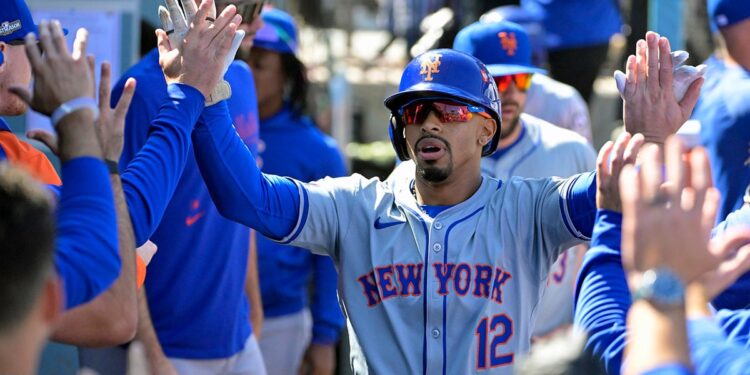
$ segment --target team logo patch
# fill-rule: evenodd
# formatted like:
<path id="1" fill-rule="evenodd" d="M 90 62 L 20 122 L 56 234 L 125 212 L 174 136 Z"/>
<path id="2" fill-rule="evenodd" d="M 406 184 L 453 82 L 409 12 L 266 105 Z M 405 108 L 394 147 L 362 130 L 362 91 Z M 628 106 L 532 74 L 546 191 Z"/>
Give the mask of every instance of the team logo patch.
<path id="1" fill-rule="evenodd" d="M 5 36 L 10 34 L 16 31 L 21 29 L 21 22 L 20 20 L 17 20 L 13 21 L 7 21 L 0 24 L 0 36 Z"/>
<path id="2" fill-rule="evenodd" d="M 514 32 L 499 32 L 498 35 L 500 39 L 502 49 L 506 51 L 509 56 L 514 56 L 518 47 L 518 43 Z"/>
<path id="3" fill-rule="evenodd" d="M 424 76 L 424 81 L 433 81 L 433 74 L 437 74 L 440 73 L 439 66 L 440 68 L 442 55 L 436 54 L 429 57 L 425 57 L 421 62 L 421 68 L 420 75 Z"/>

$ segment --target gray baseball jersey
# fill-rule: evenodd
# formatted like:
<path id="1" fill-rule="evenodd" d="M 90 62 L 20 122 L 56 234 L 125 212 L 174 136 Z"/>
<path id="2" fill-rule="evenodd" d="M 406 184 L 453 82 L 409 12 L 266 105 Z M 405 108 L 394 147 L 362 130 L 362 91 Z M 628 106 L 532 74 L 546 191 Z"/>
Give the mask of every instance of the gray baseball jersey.
<path id="1" fill-rule="evenodd" d="M 528 114 L 522 114 L 520 119 L 523 129 L 518 141 L 508 148 L 482 159 L 482 174 L 505 181 L 514 176 L 529 178 L 541 178 L 553 176 L 566 177 L 595 169 L 596 153 L 583 137 L 571 131 L 556 126 Z M 550 272 L 546 290 L 539 306 L 533 333 L 534 336 L 543 336 L 556 328 L 573 323 L 573 306 L 575 282 L 577 270 L 585 251 L 580 247 L 574 247 L 566 251 L 555 263 Z M 413 161 L 400 164 L 388 180 L 413 178 L 415 169 Z"/>
<path id="2" fill-rule="evenodd" d="M 352 177 L 320 180 L 300 188 L 301 207 L 298 222 L 290 237 L 282 241 L 332 257 L 339 272 L 339 297 L 347 317 L 352 349 L 352 367 L 356 373 L 397 374 L 471 374 L 476 373 L 511 374 L 515 356 L 529 350 L 532 324 L 549 269 L 563 247 L 569 247 L 586 239 L 575 227 L 567 208 L 567 202 L 574 179 L 498 180 L 484 176 L 480 187 L 469 199 L 440 213 L 433 218 L 422 212 L 411 191 L 412 178 L 386 183 L 356 175 Z"/>
<path id="3" fill-rule="evenodd" d="M 587 104 L 576 90 L 571 86 L 555 80 L 543 74 L 535 74 L 532 78 L 532 82 L 523 111 L 557 126 L 573 131 L 586 138 L 588 142 L 592 142 L 592 128 Z"/>

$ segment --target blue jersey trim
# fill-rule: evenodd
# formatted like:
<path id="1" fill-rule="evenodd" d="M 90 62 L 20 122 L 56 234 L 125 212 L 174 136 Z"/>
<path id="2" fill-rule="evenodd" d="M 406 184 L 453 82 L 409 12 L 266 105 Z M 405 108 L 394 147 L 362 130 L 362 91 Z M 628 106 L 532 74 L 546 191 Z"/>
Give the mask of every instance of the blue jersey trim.
<path id="1" fill-rule="evenodd" d="M 498 160 L 506 154 L 523 140 L 526 134 L 526 128 L 519 118 L 519 124 L 521 127 L 521 132 L 516 140 L 510 145 L 504 148 L 498 150 L 490 156 L 493 159 Z"/>
<path id="2" fill-rule="evenodd" d="M 447 363 L 447 296 L 443 296 L 443 371 L 443 375 L 446 375 Z M 484 209 L 484 207 L 480 207 L 469 215 L 454 222 L 447 228 L 445 238 L 444 245 L 444 264 L 447 264 L 447 260 L 449 239 L 450 234 L 453 228 L 457 225 L 469 219 Z"/>
<path id="3" fill-rule="evenodd" d="M 569 209 L 567 203 L 568 198 L 571 194 L 571 192 L 575 183 L 580 177 L 582 175 L 577 175 L 573 178 L 569 179 L 565 182 L 563 187 L 564 191 L 564 194 L 560 196 L 559 201 L 561 214 L 563 218 L 563 221 L 568 231 L 574 236 L 578 239 L 586 241 L 592 240 L 581 232 L 577 230 L 570 215 Z"/>
<path id="4" fill-rule="evenodd" d="M 277 241 L 278 243 L 283 244 L 288 244 L 295 240 L 300 234 L 306 223 L 307 218 L 309 209 L 309 201 L 307 191 L 302 183 L 290 178 L 290 180 L 296 184 L 299 190 L 300 198 L 302 206 L 298 217 L 297 223 L 295 227 L 287 238 Z"/>

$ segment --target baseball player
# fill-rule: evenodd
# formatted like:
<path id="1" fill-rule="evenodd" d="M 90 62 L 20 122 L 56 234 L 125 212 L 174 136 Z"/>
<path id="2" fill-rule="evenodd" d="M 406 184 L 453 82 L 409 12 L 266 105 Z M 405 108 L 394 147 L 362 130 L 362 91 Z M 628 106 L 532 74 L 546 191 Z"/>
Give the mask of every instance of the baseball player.
<path id="1" fill-rule="evenodd" d="M 528 90 L 524 112 L 555 125 L 575 132 L 592 142 L 592 131 L 588 105 L 574 87 L 549 77 L 545 72 L 540 71 L 532 76 L 531 85 Z M 521 25 L 529 36 L 532 53 L 532 62 L 537 68 L 547 64 L 546 35 L 543 23 L 544 14 L 542 10 L 529 4 L 524 4 L 520 6 L 514 5 L 500 6 L 489 11 L 480 17 L 480 21 L 489 23 L 508 21 Z"/>
<path id="2" fill-rule="evenodd" d="M 584 138 L 568 130 L 560 128 L 524 112 L 528 89 L 533 76 L 543 71 L 532 65 L 530 40 L 524 29 L 520 25 L 508 21 L 496 22 L 476 22 L 461 30 L 454 41 L 454 49 L 474 55 L 484 63 L 498 86 L 502 105 L 502 127 L 498 149 L 494 154 L 482 159 L 482 174 L 506 181 L 515 176 L 530 178 L 538 178 L 554 176 L 568 177 L 578 173 L 594 170 L 596 154 Z M 550 272 L 547 289 L 539 307 L 534 333 L 536 337 L 545 335 L 558 328 L 572 323 L 573 299 L 575 276 L 585 250 L 584 246 L 577 246 L 562 254 Z M 389 180 L 413 178 L 415 167 L 414 162 L 408 161 L 398 166 Z"/>
<path id="3" fill-rule="evenodd" d="M 310 249 L 315 253 L 331 256 L 339 272 L 339 297 L 348 320 L 354 373 L 510 373 L 515 356 L 528 350 L 534 314 L 549 271 L 561 248 L 587 240 L 593 223 L 595 188 L 593 172 L 564 179 L 553 178 L 530 180 L 515 178 L 503 182 L 480 174 L 480 158 L 494 153 L 500 139 L 500 101 L 496 85 L 486 67 L 474 57 L 454 50 L 433 50 L 417 57 L 406 66 L 398 92 L 384 102 L 392 113 L 390 131 L 395 150 L 402 160 L 414 159 L 418 169 L 413 178 L 388 184 L 358 176 L 322 180 L 308 184 L 261 173 L 236 135 L 226 112 L 210 126 L 198 124 L 193 134 L 195 157 L 219 211 L 228 218 L 244 223 L 276 241 Z"/>
<path id="4" fill-rule="evenodd" d="M 331 258 L 313 254 L 303 249 L 282 245 L 258 235 L 258 263 L 264 315 L 264 331 L 259 343 L 268 374 L 294 374 L 299 372 L 302 364 L 315 375 L 334 374 L 336 361 L 335 347 L 345 322 L 336 299 L 337 275 Z M 262 170 L 267 173 L 296 178 L 301 181 L 313 181 L 327 176 L 338 177 L 347 175 L 343 158 L 335 141 L 320 131 L 312 120 L 304 114 L 307 102 L 308 81 L 305 76 L 305 66 L 296 56 L 298 42 L 297 27 L 292 16 L 280 9 L 268 8 L 261 13 L 264 25 L 257 34 L 249 61 L 252 67 L 257 91 L 260 122 Z M 291 143 L 298 145 L 291 149 L 287 146 Z"/>

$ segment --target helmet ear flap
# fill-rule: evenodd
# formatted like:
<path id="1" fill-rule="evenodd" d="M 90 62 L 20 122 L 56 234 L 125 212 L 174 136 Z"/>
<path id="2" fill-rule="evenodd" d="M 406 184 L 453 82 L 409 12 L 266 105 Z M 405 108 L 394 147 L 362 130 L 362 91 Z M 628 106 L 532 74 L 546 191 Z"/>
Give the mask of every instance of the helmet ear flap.
<path id="1" fill-rule="evenodd" d="M 398 116 L 391 114 L 389 122 L 389 134 L 392 145 L 400 161 L 406 161 L 410 159 L 407 149 L 406 142 L 403 132 L 404 127 Z"/>

